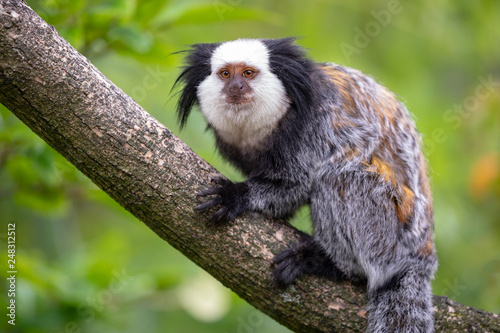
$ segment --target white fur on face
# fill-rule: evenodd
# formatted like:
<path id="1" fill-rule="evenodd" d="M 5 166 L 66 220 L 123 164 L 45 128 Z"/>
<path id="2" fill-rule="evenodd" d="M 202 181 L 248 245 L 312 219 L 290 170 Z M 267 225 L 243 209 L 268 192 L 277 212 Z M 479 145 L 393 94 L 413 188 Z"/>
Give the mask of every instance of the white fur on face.
<path id="1" fill-rule="evenodd" d="M 224 141 L 241 149 L 258 147 L 272 132 L 286 112 L 290 103 L 282 82 L 270 71 L 268 50 L 262 42 L 258 40 L 240 39 L 238 40 L 224 43 L 215 50 L 211 59 L 211 68 L 212 72 L 198 87 L 197 95 L 202 112 L 207 121 Z M 225 83 L 218 76 L 219 69 L 231 63 L 243 63 L 258 70 L 258 75 L 249 82 L 253 91 L 251 95 L 251 100 L 248 104 L 238 105 L 228 104 L 222 90 Z"/>

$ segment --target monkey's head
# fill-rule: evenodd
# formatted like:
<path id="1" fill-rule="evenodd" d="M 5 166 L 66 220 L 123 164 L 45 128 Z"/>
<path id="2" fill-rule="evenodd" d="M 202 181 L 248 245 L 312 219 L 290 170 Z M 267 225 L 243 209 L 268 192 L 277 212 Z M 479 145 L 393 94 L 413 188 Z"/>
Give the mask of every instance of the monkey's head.
<path id="1" fill-rule="evenodd" d="M 309 107 L 312 96 L 310 73 L 312 69 L 312 63 L 305 58 L 303 49 L 294 44 L 295 38 L 275 39 L 277 40 L 243 39 L 221 43 L 207 44 L 196 44 L 186 51 L 185 67 L 174 85 L 184 84 L 177 111 L 181 127 L 185 125 L 193 105 L 199 105 L 209 125 L 217 131 L 234 131 L 243 124 L 252 124 L 256 127 L 274 125 L 290 108 L 302 112 Z"/>

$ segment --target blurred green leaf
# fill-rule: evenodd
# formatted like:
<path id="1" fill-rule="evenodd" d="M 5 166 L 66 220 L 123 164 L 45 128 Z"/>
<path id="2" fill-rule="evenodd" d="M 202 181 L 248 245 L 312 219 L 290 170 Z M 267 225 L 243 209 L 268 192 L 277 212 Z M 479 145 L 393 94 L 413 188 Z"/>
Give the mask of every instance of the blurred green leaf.
<path id="1" fill-rule="evenodd" d="M 127 20 L 131 17 L 135 10 L 136 6 L 136 2 L 127 0 L 106 0 L 104 1 L 100 1 L 95 4 L 89 4 L 87 8 L 87 13 L 95 16 L 102 19 L 109 19 L 118 18 L 121 20 Z"/>
<path id="2" fill-rule="evenodd" d="M 24 156 L 15 156 L 9 160 L 7 167 L 13 180 L 18 183 L 24 185 L 28 184 L 32 184 L 39 181 L 39 176 L 36 172 L 30 159 Z"/>
<path id="3" fill-rule="evenodd" d="M 229 6 L 216 1 L 210 4 L 196 5 L 186 5 L 174 7 L 170 10 L 165 12 L 154 19 L 152 24 L 157 26 L 161 29 L 165 29 L 173 25 L 186 25 L 190 24 L 197 25 L 204 24 L 221 23 L 225 21 L 241 21 L 248 20 L 261 21 L 279 24 L 283 21 L 283 17 L 277 13 L 254 8 L 238 7 Z"/>
<path id="4" fill-rule="evenodd" d="M 157 1 L 145 0 L 137 0 L 137 8 L 135 16 L 135 20 L 144 26 L 148 26 L 154 21 L 155 17 L 164 11 L 170 3 L 170 0 L 161 0 Z"/>
<path id="5" fill-rule="evenodd" d="M 128 49 L 133 52 L 141 54 L 148 52 L 151 48 L 154 42 L 154 38 L 150 32 L 142 30 L 139 26 L 133 25 L 129 25 L 125 26 L 119 26 L 111 28 L 108 33 L 108 39 L 109 43 L 115 43 L 114 47 L 117 48 Z"/>

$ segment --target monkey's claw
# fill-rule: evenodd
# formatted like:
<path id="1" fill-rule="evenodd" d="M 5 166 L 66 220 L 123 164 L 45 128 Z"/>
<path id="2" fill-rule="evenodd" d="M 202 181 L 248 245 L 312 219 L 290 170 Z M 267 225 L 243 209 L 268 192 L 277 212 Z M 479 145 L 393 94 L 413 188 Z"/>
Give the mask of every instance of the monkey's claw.
<path id="1" fill-rule="evenodd" d="M 294 249 L 287 249 L 274 257 L 272 264 L 274 268 L 272 273 L 274 282 L 280 287 L 283 288 L 291 284 L 299 277 L 303 275 L 303 265 L 296 252 Z"/>
<path id="2" fill-rule="evenodd" d="M 345 275 L 341 272 L 326 254 L 314 241 L 310 236 L 303 234 L 295 246 L 280 253 L 273 258 L 272 264 L 273 270 L 272 274 L 275 282 L 279 287 L 285 287 L 292 283 L 298 278 L 304 275 L 311 275 L 323 276 L 336 281 L 346 279 Z"/>
<path id="3" fill-rule="evenodd" d="M 216 212 L 211 215 L 210 222 L 214 224 L 219 224 L 229 220 L 233 220 L 246 209 L 248 198 L 247 200 L 248 186 L 244 183 L 234 183 L 222 177 L 214 177 L 211 181 L 215 186 L 198 193 L 197 196 L 202 197 L 213 195 L 217 196 L 206 201 L 195 207 L 195 211 L 202 212 L 213 207 L 220 206 L 220 207 Z"/>
<path id="4" fill-rule="evenodd" d="M 199 205 L 194 208 L 197 211 L 202 212 L 208 209 L 218 205 L 222 204 L 223 200 L 220 198 L 216 198 L 214 199 L 213 199 L 206 201 L 203 203 Z"/>

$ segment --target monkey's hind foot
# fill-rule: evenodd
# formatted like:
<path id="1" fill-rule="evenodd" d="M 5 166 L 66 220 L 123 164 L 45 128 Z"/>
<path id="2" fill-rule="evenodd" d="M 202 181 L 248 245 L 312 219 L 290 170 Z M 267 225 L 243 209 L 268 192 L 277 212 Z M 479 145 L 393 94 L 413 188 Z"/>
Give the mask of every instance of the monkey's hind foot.
<path id="1" fill-rule="evenodd" d="M 284 251 L 274 257 L 272 264 L 274 268 L 273 273 L 273 279 L 278 286 L 283 288 L 291 284 L 298 278 L 305 275 L 312 275 L 323 276 L 337 281 L 346 279 L 345 275 L 340 271 L 322 249 L 316 244 L 311 236 L 303 234 L 296 245 L 291 248 Z"/>

